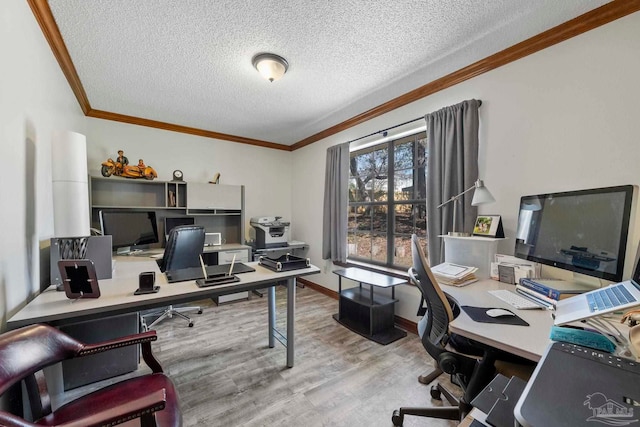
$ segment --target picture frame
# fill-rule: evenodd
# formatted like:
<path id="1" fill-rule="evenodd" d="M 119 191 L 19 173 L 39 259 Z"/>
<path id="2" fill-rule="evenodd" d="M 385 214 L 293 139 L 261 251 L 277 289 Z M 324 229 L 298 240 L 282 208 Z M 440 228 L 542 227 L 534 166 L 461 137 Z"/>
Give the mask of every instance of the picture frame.
<path id="1" fill-rule="evenodd" d="M 480 215 L 477 216 L 473 231 L 473 235 L 482 237 L 503 238 L 504 234 L 500 215 Z"/>
<path id="2" fill-rule="evenodd" d="M 100 293 L 94 262 L 87 259 L 68 259 L 58 261 L 58 266 L 66 296 L 70 299 L 87 298 L 98 298 Z"/>

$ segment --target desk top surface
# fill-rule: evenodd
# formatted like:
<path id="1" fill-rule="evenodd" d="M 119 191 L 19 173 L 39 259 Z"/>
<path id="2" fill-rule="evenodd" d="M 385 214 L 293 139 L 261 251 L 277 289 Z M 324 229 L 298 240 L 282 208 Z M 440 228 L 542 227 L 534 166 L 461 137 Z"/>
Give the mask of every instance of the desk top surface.
<path id="1" fill-rule="evenodd" d="M 516 286 L 488 279 L 479 281 L 464 287 L 441 285 L 442 290 L 454 298 L 459 305 L 465 305 L 490 308 L 504 308 L 512 311 L 527 322 L 529 326 L 508 325 L 493 323 L 482 323 L 474 321 L 462 310 L 459 315 L 450 325 L 450 330 L 455 333 L 478 341 L 534 361 L 538 362 L 551 341 L 549 337 L 550 331 L 553 324 L 552 311 L 539 309 L 531 310 L 519 310 L 489 293 L 488 290 L 505 289 L 514 290 Z"/>
<path id="2" fill-rule="evenodd" d="M 345 269 L 341 269 L 333 271 L 336 274 L 347 279 L 367 284 L 378 287 L 391 287 L 408 283 L 406 279 L 399 278 L 380 273 L 375 272 L 354 267 L 350 267 Z"/>
<path id="3" fill-rule="evenodd" d="M 86 320 L 90 317 L 97 317 L 163 306 L 176 303 L 192 301 L 213 296 L 228 294 L 267 286 L 279 281 L 321 272 L 319 268 L 313 265 L 308 268 L 283 272 L 274 272 L 253 262 L 245 264 L 255 268 L 254 272 L 239 274 L 240 281 L 238 282 L 203 288 L 198 287 L 194 280 L 169 284 L 166 276 L 160 272 L 155 260 L 138 256 L 114 256 L 114 267 L 112 279 L 99 280 L 101 294 L 100 298 L 71 300 L 66 297 L 64 292 L 56 291 L 54 286 L 50 286 L 7 321 L 7 326 L 12 329 L 37 322 L 56 323 Z M 138 287 L 138 274 L 149 271 L 155 272 L 155 284 L 160 286 L 159 292 L 145 295 L 133 295 Z"/>
<path id="4" fill-rule="evenodd" d="M 478 341 L 534 361 L 539 361 L 552 341 L 549 337 L 553 323 L 552 310 L 541 309 L 527 310 L 519 310 L 489 293 L 488 291 L 500 289 L 515 290 L 515 285 L 508 284 L 489 279 L 485 279 L 463 287 L 441 285 L 442 290 L 454 298 L 459 305 L 492 308 L 504 308 L 512 311 L 527 322 L 530 326 L 522 326 L 491 323 L 482 323 L 474 321 L 462 310 L 458 317 L 450 323 L 450 330 L 455 333 Z M 615 320 L 614 325 L 624 336 L 628 335 L 628 327 Z"/>

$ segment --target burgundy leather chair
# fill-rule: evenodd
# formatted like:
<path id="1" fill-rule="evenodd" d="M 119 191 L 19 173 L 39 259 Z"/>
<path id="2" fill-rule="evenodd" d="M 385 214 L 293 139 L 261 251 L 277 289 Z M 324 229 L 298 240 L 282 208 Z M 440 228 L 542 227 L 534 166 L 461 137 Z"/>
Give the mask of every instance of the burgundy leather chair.
<path id="1" fill-rule="evenodd" d="M 152 354 L 151 343 L 157 339 L 155 331 L 149 331 L 96 344 L 85 344 L 48 325 L 36 324 L 0 334 L 0 396 L 5 394 L 24 379 L 33 420 L 29 421 L 8 412 L 0 411 L 0 425 L 10 427 L 39 426 L 92 426 L 113 425 L 139 418 L 141 426 L 182 426 L 182 417 L 176 391 L 172 382 L 163 372 L 159 363 Z M 151 368 L 152 373 L 125 380 L 103 388 L 81 397 L 52 410 L 51 403 L 42 369 L 61 361 L 106 351 L 114 348 L 140 344 L 144 361 Z"/>

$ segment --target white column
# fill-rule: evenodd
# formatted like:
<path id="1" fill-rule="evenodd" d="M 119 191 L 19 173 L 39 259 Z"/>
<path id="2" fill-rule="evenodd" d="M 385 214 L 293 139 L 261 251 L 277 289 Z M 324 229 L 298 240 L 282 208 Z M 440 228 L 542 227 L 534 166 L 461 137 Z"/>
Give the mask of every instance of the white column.
<path id="1" fill-rule="evenodd" d="M 77 237 L 90 235 L 90 225 L 86 137 L 78 133 L 67 131 L 54 131 L 52 139 L 52 170 L 54 217 L 54 231 L 56 237 Z"/>

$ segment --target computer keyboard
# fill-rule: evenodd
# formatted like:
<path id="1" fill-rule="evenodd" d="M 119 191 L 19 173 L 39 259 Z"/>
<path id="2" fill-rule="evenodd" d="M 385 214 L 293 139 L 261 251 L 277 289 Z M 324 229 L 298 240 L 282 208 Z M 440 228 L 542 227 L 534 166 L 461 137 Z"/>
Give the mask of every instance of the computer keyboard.
<path id="1" fill-rule="evenodd" d="M 623 285 L 613 285 L 587 294 L 587 299 L 589 306 L 591 312 L 612 308 L 625 304 L 636 301 L 636 300 Z"/>
<path id="2" fill-rule="evenodd" d="M 546 308 L 541 305 L 527 298 L 509 290 L 490 290 L 488 292 L 505 302 L 517 309 L 537 309 Z"/>

